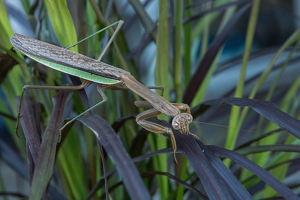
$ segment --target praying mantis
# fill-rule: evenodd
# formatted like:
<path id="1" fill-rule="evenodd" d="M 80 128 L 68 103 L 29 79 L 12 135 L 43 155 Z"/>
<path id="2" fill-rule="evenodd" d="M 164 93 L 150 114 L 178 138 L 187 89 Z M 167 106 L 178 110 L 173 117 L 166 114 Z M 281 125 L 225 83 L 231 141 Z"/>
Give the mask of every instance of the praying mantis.
<path id="1" fill-rule="evenodd" d="M 21 35 L 16 34 L 10 38 L 10 40 L 13 46 L 22 53 L 34 60 L 60 72 L 71 75 L 76 76 L 85 80 L 80 86 L 50 86 L 26 85 L 23 87 L 18 110 L 16 129 L 17 133 L 23 96 L 26 90 L 33 89 L 64 90 L 78 90 L 88 87 L 92 82 L 99 83 L 97 90 L 103 99 L 103 100 L 85 111 L 65 124 L 60 130 L 60 134 L 62 129 L 79 117 L 108 100 L 102 89 L 104 88 L 111 89 L 128 89 L 134 92 L 146 100 L 147 101 L 136 101 L 135 106 L 142 108 L 149 108 L 149 109 L 137 115 L 136 122 L 145 129 L 156 134 L 166 133 L 170 134 L 173 148 L 175 161 L 177 162 L 175 155 L 177 149 L 175 137 L 171 129 L 146 120 L 147 118 L 156 116 L 162 113 L 167 115 L 173 117 L 172 124 L 173 128 L 180 131 L 183 134 L 190 134 L 197 138 L 199 137 L 189 132 L 189 125 L 193 120 L 189 106 L 181 103 L 171 103 L 151 90 L 149 89 L 158 89 L 158 86 L 151 87 L 147 87 L 139 82 L 128 72 L 119 68 L 109 65 L 100 61 L 117 33 L 121 28 L 124 22 L 121 20 L 89 36 L 86 39 L 117 24 L 118 26 L 97 60 L 88 57 L 78 53 L 68 50 L 70 48 L 83 41 L 83 40 L 67 48 L 63 48 L 44 42 Z M 116 85 L 121 85 L 124 87 L 116 87 Z"/>

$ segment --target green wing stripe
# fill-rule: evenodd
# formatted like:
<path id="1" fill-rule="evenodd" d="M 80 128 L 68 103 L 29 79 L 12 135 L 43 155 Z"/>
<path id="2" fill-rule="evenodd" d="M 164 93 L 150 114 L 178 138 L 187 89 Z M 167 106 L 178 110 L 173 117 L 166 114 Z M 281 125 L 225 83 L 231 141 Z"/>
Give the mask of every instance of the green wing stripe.
<path id="1" fill-rule="evenodd" d="M 53 69 L 63 73 L 79 77 L 83 79 L 102 84 L 109 85 L 120 83 L 122 81 L 107 78 L 103 77 L 83 71 L 73 68 L 62 65 L 52 62 L 42 59 L 36 56 L 31 55 L 24 52 L 22 53 L 26 54 L 29 57 L 36 61 L 45 65 Z"/>

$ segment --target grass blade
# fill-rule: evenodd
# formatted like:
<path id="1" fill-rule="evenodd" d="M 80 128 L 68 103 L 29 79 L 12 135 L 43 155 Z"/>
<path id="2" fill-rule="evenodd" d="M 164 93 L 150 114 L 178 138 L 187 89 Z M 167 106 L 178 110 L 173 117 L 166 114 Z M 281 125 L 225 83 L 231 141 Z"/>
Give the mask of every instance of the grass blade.
<path id="1" fill-rule="evenodd" d="M 238 98 L 243 96 L 243 92 L 246 73 L 248 60 L 249 60 L 249 57 L 251 50 L 254 34 L 257 20 L 258 16 L 260 2 L 259 0 L 255 0 L 252 7 L 249 21 L 247 31 L 246 41 L 243 58 L 242 63 L 241 73 L 239 79 L 239 81 L 237 85 L 235 93 L 235 97 L 239 97 Z M 235 145 L 239 129 L 229 129 L 227 138 L 226 143 L 226 148 L 229 149 L 233 149 Z M 238 122 L 240 113 L 240 108 L 238 107 L 232 107 L 229 123 L 229 127 L 235 127 Z"/>
<path id="2" fill-rule="evenodd" d="M 248 3 L 239 10 L 232 18 L 228 23 L 227 25 L 219 35 L 212 43 L 209 47 L 203 59 L 193 77 L 190 82 L 184 95 L 183 102 L 189 105 L 190 105 L 197 92 L 207 73 L 221 47 L 222 47 L 227 37 L 232 30 L 235 25 L 242 15 L 247 11 L 251 4 L 252 3 Z"/>
<path id="3" fill-rule="evenodd" d="M 159 23 L 158 30 L 156 48 L 157 46 L 156 66 L 155 71 L 155 83 L 158 85 L 163 85 L 165 90 L 164 94 L 164 98 L 169 101 L 169 95 L 170 89 L 168 77 L 169 75 L 169 40 L 168 11 L 168 1 L 159 1 Z M 158 184 L 161 192 L 161 196 L 163 199 L 167 198 L 169 190 L 168 185 L 168 181 L 167 177 L 158 177 Z M 163 171 L 167 171 L 167 164 L 166 166 L 167 156 L 165 155 L 159 155 L 157 160 L 157 164 L 155 168 L 157 170 Z M 157 149 L 161 149 L 166 148 L 167 144 L 167 140 L 164 138 L 156 138 Z"/>

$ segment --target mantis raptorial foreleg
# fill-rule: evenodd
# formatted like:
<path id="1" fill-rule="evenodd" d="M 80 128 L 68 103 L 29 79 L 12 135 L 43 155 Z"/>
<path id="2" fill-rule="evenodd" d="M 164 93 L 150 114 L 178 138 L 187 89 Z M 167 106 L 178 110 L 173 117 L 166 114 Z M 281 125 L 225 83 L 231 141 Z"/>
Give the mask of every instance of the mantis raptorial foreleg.
<path id="1" fill-rule="evenodd" d="M 147 130 L 156 134 L 157 135 L 162 133 L 166 133 L 170 134 L 172 143 L 172 145 L 174 152 L 174 158 L 177 164 L 177 160 L 175 155 L 177 148 L 176 142 L 172 129 L 167 127 L 162 126 L 156 123 L 151 122 L 146 120 L 145 119 L 159 115 L 161 112 L 155 109 L 149 102 L 145 101 L 135 101 L 135 105 L 138 107 L 143 108 L 151 108 L 137 115 L 136 120 L 137 123 L 141 126 Z M 184 104 L 176 103 L 172 103 L 172 105 L 181 110 L 184 112 L 179 115 L 174 117 L 172 122 L 173 128 L 178 129 L 181 133 L 185 134 L 189 134 L 193 136 L 199 140 L 198 136 L 194 135 L 195 134 L 190 133 L 188 126 L 191 121 L 192 121 L 190 113 L 190 109 L 188 105 Z"/>
<path id="2" fill-rule="evenodd" d="M 180 125 L 187 125 L 188 121 L 192 121 L 190 113 L 190 108 L 187 104 L 179 103 L 170 103 L 174 106 L 179 109 L 183 111 L 184 112 L 179 115 L 181 116 L 174 116 L 172 124 L 174 129 L 179 130 L 183 133 L 192 135 L 193 136 L 198 139 L 199 139 L 199 137 L 189 132 L 188 127 L 189 126 L 187 126 L 187 130 L 182 131 L 182 129 L 181 127 L 176 129 L 173 123 L 176 123 L 176 117 L 179 117 L 184 121 L 180 122 Z M 135 105 L 140 108 L 151 108 L 137 115 L 136 120 L 137 122 L 152 117 L 159 115 L 161 112 L 154 109 L 152 105 L 149 102 L 145 101 L 134 101 Z"/>
<path id="3" fill-rule="evenodd" d="M 177 149 L 176 142 L 174 135 L 171 128 L 166 127 L 159 125 L 159 124 L 144 120 L 140 120 L 142 121 L 137 121 L 137 125 L 138 124 L 147 130 L 156 134 L 156 135 L 164 133 L 170 134 L 171 138 L 172 145 L 174 153 L 174 159 L 177 164 L 178 164 L 175 154 Z"/>

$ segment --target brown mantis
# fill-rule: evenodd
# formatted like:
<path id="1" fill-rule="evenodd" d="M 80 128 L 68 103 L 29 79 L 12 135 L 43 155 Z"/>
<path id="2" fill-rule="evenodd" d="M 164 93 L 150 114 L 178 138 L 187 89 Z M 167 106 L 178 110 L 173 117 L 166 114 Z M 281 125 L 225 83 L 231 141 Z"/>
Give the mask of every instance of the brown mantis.
<path id="1" fill-rule="evenodd" d="M 78 90 L 82 89 L 88 86 L 93 82 L 99 83 L 97 89 L 103 99 L 103 100 L 79 115 L 64 125 L 60 130 L 61 133 L 61 130 L 73 121 L 90 110 L 108 100 L 101 88 L 116 89 L 129 89 L 145 99 L 147 101 L 136 101 L 135 106 L 143 108 L 151 108 L 137 115 L 136 122 L 144 128 L 157 134 L 160 133 L 166 133 L 170 134 L 173 148 L 175 161 L 177 162 L 175 154 L 177 148 L 175 138 L 171 129 L 145 120 L 150 117 L 156 116 L 163 113 L 169 116 L 173 117 L 172 124 L 173 128 L 184 134 L 190 134 L 197 138 L 199 137 L 189 132 L 189 125 L 193 120 L 189 106 L 185 104 L 174 103 L 170 103 L 161 96 L 150 90 L 160 88 L 156 86 L 148 88 L 136 80 L 130 73 L 126 71 L 107 64 L 100 61 L 111 43 L 113 39 L 124 23 L 123 21 L 119 21 L 93 34 L 90 37 L 118 23 L 116 30 L 101 54 L 97 60 L 88 57 L 60 47 L 24 36 L 16 34 L 9 39 L 15 48 L 34 60 L 63 73 L 79 77 L 85 80 L 80 86 L 48 86 L 26 85 L 23 87 L 18 112 L 16 130 L 16 132 L 18 127 L 23 96 L 25 91 L 29 89 Z M 125 87 L 116 87 L 116 85 L 121 85 Z M 184 113 L 179 113 L 181 109 Z M 71 46 L 71 47 L 78 44 L 79 42 Z"/>

